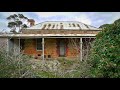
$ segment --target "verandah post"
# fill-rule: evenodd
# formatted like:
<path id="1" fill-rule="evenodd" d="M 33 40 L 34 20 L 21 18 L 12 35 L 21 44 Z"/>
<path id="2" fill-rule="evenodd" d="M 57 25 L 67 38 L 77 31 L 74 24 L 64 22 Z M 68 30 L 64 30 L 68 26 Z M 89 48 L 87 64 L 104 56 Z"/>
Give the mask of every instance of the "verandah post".
<path id="1" fill-rule="evenodd" d="M 21 51 L 20 44 L 20 36 L 19 39 L 19 55 L 20 53 L 20 49 Z"/>
<path id="2" fill-rule="evenodd" d="M 80 61 L 82 61 L 82 45 L 83 41 L 82 43 L 82 38 L 80 38 Z"/>
<path id="3" fill-rule="evenodd" d="M 43 61 L 44 59 L 44 38 L 42 38 L 42 49 Z"/>
<path id="4" fill-rule="evenodd" d="M 9 53 L 9 38 L 7 38 L 7 57 Z"/>

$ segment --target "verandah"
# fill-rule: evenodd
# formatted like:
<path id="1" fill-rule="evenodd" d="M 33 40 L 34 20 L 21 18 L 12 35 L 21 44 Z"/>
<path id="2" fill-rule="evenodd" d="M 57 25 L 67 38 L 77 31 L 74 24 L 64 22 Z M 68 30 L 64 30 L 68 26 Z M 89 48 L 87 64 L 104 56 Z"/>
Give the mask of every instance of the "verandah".
<path id="1" fill-rule="evenodd" d="M 93 39 L 94 37 L 34 37 L 34 38 L 40 38 L 42 40 L 42 45 L 41 46 L 43 47 L 41 49 L 42 49 L 41 51 L 42 51 L 42 55 L 41 56 L 42 56 L 42 60 L 45 60 L 45 41 L 46 39 L 53 38 L 53 39 L 61 39 L 62 40 L 62 39 L 69 39 L 70 40 L 71 39 L 72 40 L 73 39 L 74 40 L 75 39 L 79 40 L 77 41 L 77 44 L 78 45 L 77 47 L 79 51 L 79 60 L 81 60 L 82 61 L 83 60 L 83 41 L 85 41 L 86 38 L 90 39 L 90 40 Z M 21 41 L 22 41 L 22 39 L 26 39 L 26 38 L 17 38 L 18 40 L 17 42 L 18 42 L 18 48 L 20 49 L 18 50 L 20 53 Z M 75 44 L 76 44 L 76 43 L 75 43 L 71 41 L 71 43 L 73 43 L 74 44 L 74 47 L 76 46 Z M 29 38 L 29 39 L 32 39 L 32 38 Z M 89 42 L 88 42 L 89 43 Z M 84 44 L 85 45 L 85 44 Z M 78 47 L 79 47 L 79 48 Z M 62 50 L 62 49 L 61 49 Z M 62 53 L 62 52 L 61 52 Z"/>

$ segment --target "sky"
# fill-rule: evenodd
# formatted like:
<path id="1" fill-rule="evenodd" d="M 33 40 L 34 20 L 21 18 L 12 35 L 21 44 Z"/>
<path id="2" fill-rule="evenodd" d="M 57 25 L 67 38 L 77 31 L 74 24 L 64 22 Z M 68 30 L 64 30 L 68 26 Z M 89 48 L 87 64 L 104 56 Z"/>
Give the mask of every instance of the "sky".
<path id="1" fill-rule="evenodd" d="M 120 18 L 120 12 L 0 12 L 0 31 L 7 31 L 11 30 L 7 27 L 8 22 L 6 18 L 10 15 L 15 14 L 22 14 L 30 19 L 34 19 L 35 20 L 35 24 L 36 24 L 46 21 L 77 21 L 93 26 L 98 28 L 100 26 L 104 24 L 110 24 L 114 22 L 116 20 Z"/>

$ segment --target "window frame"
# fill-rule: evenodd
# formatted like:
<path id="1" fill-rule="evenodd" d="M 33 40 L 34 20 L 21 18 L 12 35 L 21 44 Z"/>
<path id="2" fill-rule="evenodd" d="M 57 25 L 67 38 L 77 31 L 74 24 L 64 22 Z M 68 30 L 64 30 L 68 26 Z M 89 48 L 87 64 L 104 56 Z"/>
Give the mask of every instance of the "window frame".
<path id="1" fill-rule="evenodd" d="M 36 38 L 36 51 L 42 51 L 42 38 Z M 41 49 L 38 49 L 38 40 L 41 39 Z"/>

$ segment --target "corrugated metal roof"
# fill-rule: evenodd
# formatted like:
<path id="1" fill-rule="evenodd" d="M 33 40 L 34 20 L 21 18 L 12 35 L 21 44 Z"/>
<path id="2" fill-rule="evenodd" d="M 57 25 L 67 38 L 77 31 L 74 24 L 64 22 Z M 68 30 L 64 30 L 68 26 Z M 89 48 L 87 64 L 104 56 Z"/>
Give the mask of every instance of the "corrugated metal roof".
<path id="1" fill-rule="evenodd" d="M 51 30 L 55 29 L 55 30 L 59 29 L 66 30 L 64 29 L 69 30 L 101 30 L 97 28 L 90 25 L 85 24 L 80 22 L 74 21 L 48 21 L 40 23 L 26 29 L 40 29 L 45 30 L 43 29 Z"/>

